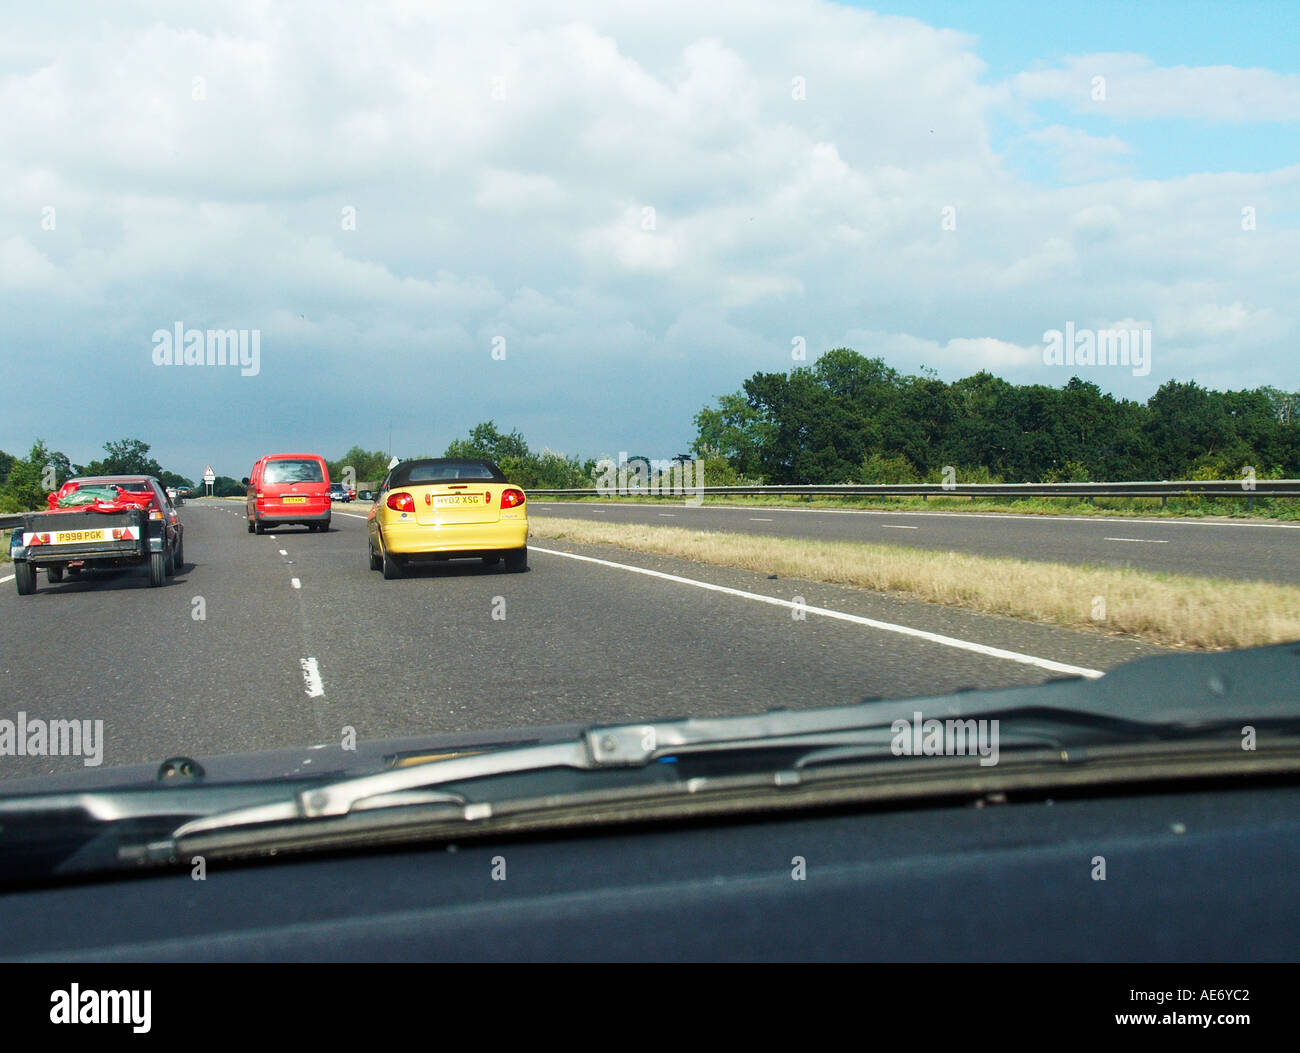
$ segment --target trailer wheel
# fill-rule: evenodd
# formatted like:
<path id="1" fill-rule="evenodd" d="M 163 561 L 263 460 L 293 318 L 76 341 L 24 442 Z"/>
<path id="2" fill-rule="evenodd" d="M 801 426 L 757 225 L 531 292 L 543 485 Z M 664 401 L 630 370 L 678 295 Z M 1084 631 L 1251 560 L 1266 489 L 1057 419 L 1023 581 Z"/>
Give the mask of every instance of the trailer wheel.
<path id="1" fill-rule="evenodd" d="M 50 582 L 56 583 L 63 581 L 64 569 L 62 566 L 51 565 L 47 567 L 47 577 Z"/>
<path id="2" fill-rule="evenodd" d="M 21 561 L 14 564 L 16 587 L 19 595 L 30 595 L 36 591 L 36 575 L 34 565 L 28 561 Z"/>
<path id="3" fill-rule="evenodd" d="M 166 558 L 163 552 L 151 552 L 149 566 L 151 587 L 157 587 L 163 585 L 166 575 Z"/>

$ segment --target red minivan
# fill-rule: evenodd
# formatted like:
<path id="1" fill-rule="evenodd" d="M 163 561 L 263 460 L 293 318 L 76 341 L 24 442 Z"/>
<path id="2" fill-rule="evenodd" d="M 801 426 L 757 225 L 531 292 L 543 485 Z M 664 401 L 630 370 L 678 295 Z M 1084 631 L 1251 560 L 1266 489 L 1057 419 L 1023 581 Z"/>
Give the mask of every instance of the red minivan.
<path id="1" fill-rule="evenodd" d="M 249 532 L 261 534 L 271 527 L 300 522 L 313 530 L 328 530 L 331 512 L 329 471 L 325 461 L 319 454 L 282 453 L 264 456 L 255 463 L 249 477 L 242 481 L 247 487 L 246 506 Z"/>

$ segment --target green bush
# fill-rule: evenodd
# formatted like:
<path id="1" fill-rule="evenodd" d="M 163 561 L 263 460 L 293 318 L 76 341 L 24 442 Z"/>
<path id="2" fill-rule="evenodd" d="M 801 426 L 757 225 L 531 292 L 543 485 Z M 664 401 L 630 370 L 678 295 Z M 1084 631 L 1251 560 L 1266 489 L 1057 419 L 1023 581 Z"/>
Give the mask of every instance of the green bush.
<path id="1" fill-rule="evenodd" d="M 864 485 L 900 485 L 919 482 L 919 475 L 915 468 L 907 458 L 901 455 L 885 456 L 878 452 L 874 452 L 864 459 L 858 470 L 856 481 Z"/>
<path id="2" fill-rule="evenodd" d="M 13 461 L 0 493 L 0 513 L 16 513 L 44 507 L 49 490 L 44 484 L 49 473 L 49 468 L 55 455 L 47 449 L 43 441 L 38 440 L 31 448 L 26 458 Z M 57 485 L 61 480 L 56 477 L 53 481 Z"/>

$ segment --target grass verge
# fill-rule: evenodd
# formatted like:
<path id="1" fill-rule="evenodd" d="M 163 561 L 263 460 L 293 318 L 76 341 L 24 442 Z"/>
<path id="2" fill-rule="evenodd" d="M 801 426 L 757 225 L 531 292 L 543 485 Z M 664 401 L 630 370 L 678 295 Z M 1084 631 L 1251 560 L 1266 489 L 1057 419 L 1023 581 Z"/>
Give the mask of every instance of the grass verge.
<path id="1" fill-rule="evenodd" d="M 889 545 L 763 537 L 672 527 L 610 524 L 546 516 L 529 520 L 532 538 L 607 545 L 698 562 L 900 594 L 917 600 L 1076 629 L 1128 634 L 1158 645 L 1206 650 L 1245 647 L 1300 639 L 1300 587 L 947 553 L 937 553 Z"/>

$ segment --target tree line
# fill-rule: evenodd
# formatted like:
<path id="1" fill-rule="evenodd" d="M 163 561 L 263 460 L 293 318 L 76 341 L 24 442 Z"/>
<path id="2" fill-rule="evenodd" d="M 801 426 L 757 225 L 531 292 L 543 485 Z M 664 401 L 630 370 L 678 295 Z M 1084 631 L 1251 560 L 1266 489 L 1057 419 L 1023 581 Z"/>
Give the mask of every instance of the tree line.
<path id="1" fill-rule="evenodd" d="M 1300 395 L 1269 387 L 1219 392 L 1193 382 L 1167 381 L 1145 403 L 1115 397 L 1077 376 L 1062 387 L 1012 384 L 986 371 L 946 384 L 931 370 L 910 376 L 844 347 L 785 373 L 757 372 L 734 391 L 696 413 L 693 455 L 704 459 L 708 485 L 940 482 L 947 466 L 955 468 L 958 482 L 1043 482 L 1237 478 L 1247 466 L 1260 478 L 1300 478 Z M 139 438 L 104 443 L 104 457 L 79 466 L 38 439 L 24 458 L 0 451 L 0 513 L 41 506 L 47 492 L 74 475 L 152 474 L 166 486 L 195 487 L 191 479 L 162 468 Z M 441 456 L 490 458 L 498 463 L 510 481 L 529 490 L 593 487 L 598 461 L 531 449 L 518 430 L 503 432 L 489 419 L 449 445 Z M 377 483 L 385 476 L 392 454 L 355 445 L 335 461 L 326 458 L 332 480 Z M 213 488 L 216 496 L 241 496 L 246 490 L 238 479 L 219 475 Z"/>
<path id="2" fill-rule="evenodd" d="M 166 487 L 193 488 L 194 484 L 189 478 L 164 469 L 149 453 L 151 446 L 138 439 L 123 439 L 104 443 L 105 456 L 83 465 L 75 464 L 61 451 L 49 449 L 43 440 L 38 439 L 23 458 L 0 451 L 0 514 L 43 507 L 46 495 L 74 476 L 120 475 L 153 475 Z"/>
<path id="3" fill-rule="evenodd" d="M 695 454 L 722 459 L 734 477 L 774 484 L 897 483 L 939 480 L 946 466 L 955 467 L 958 481 L 1044 482 L 1238 478 L 1247 465 L 1261 478 L 1300 477 L 1300 396 L 1269 387 L 1219 393 L 1192 382 L 1167 381 L 1144 403 L 1114 397 L 1076 376 L 1062 387 L 1012 384 L 985 371 L 947 384 L 931 371 L 909 376 L 845 347 L 824 353 L 813 365 L 781 373 L 756 372 L 737 390 L 696 414 Z"/>
<path id="4" fill-rule="evenodd" d="M 579 488 L 591 486 L 596 463 L 593 458 L 585 461 L 548 450 L 537 451 L 531 450 L 520 431 L 502 432 L 491 419 L 473 427 L 466 438 L 453 440 L 441 455 L 427 452 L 410 455 L 400 454 L 398 460 L 422 459 L 435 457 L 488 459 L 497 463 L 509 481 L 526 489 Z M 326 459 L 332 480 L 339 480 L 349 468 L 355 480 L 377 483 L 385 477 L 391 454 L 381 451 L 368 451 L 359 446 L 354 446 L 337 460 Z"/>

